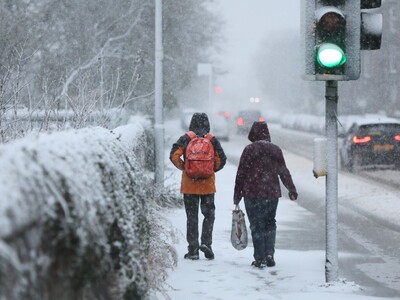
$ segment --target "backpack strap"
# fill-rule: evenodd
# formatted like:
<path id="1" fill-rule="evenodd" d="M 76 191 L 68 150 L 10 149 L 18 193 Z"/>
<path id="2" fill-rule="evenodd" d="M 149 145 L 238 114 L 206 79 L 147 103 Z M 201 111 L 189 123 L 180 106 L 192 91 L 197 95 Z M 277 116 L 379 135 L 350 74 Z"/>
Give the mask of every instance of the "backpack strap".
<path id="1" fill-rule="evenodd" d="M 188 131 L 187 133 L 186 131 L 186 134 L 191 140 L 197 137 L 196 133 L 192 131 Z M 209 141 L 213 140 L 211 139 L 214 138 L 214 135 L 210 133 L 208 133 L 205 135 L 205 139 L 206 137 Z"/>
<path id="2" fill-rule="evenodd" d="M 196 133 L 192 131 L 188 131 L 187 133 L 186 131 L 186 134 L 190 139 L 191 140 L 197 137 Z"/>
<path id="3" fill-rule="evenodd" d="M 214 138 L 214 135 L 210 133 L 207 133 L 205 137 L 206 138 L 210 141 Z"/>

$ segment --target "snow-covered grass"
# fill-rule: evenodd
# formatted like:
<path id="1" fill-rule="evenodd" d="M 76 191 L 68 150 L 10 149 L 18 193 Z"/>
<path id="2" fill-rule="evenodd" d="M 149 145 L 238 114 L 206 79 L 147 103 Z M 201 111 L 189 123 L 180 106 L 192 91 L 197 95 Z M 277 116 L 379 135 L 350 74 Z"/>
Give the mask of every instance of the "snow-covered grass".
<path id="1" fill-rule="evenodd" d="M 150 123 L 135 119 L 130 124 L 111 131 L 98 127 L 28 137 L 0 147 L 0 299 L 77 299 L 81 297 L 103 299 L 119 299 L 124 295 L 137 299 L 152 289 L 159 289 L 167 268 L 174 264 L 174 252 L 164 240 L 167 233 L 156 204 L 152 182 L 152 174 L 144 168 L 143 163 L 149 147 L 145 132 Z"/>

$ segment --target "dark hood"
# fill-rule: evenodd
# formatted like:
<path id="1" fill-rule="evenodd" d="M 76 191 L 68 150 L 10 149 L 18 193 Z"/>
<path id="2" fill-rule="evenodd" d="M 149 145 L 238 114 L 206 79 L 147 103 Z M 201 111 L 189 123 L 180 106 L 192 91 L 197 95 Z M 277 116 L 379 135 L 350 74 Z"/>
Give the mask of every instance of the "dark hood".
<path id="1" fill-rule="evenodd" d="M 251 128 L 249 133 L 248 138 L 251 142 L 253 142 L 261 140 L 267 140 L 269 143 L 271 140 L 269 130 L 267 124 L 264 122 L 254 122 Z"/>
<path id="2" fill-rule="evenodd" d="M 206 113 L 194 113 L 191 120 L 189 127 L 189 131 L 193 131 L 199 136 L 203 136 L 210 132 L 210 125 L 208 117 Z"/>

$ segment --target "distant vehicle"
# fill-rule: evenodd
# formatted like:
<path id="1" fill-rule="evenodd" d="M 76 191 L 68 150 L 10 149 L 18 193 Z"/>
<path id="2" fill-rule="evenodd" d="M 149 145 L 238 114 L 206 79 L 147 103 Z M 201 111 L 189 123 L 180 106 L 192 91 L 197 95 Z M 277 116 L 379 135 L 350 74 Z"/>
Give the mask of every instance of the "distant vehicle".
<path id="1" fill-rule="evenodd" d="M 262 116 L 261 112 L 258 110 L 241 110 L 243 111 L 239 111 L 239 112 L 236 119 L 237 131 L 238 134 L 248 134 L 251 128 L 251 127 L 255 121 L 263 121 L 265 120 Z"/>
<path id="2" fill-rule="evenodd" d="M 189 129 L 190 122 L 192 117 L 195 112 L 197 112 L 198 111 L 193 108 L 185 108 L 187 109 L 182 109 L 180 116 L 180 118 L 181 128 L 186 131 Z"/>
<path id="3" fill-rule="evenodd" d="M 220 140 L 228 141 L 229 139 L 229 122 L 227 118 L 222 114 L 222 115 L 218 114 L 215 114 L 211 115 L 210 120 L 211 133 L 215 136 Z"/>
<path id="4" fill-rule="evenodd" d="M 353 172 L 370 167 L 384 166 L 385 167 L 394 167 L 400 170 L 400 123 L 384 122 L 372 123 L 354 123 L 344 136 L 343 144 L 340 149 L 340 163 L 341 167 Z"/>
<path id="5" fill-rule="evenodd" d="M 228 111 L 217 111 L 216 114 L 218 116 L 222 116 L 226 118 L 226 119 L 230 119 L 231 115 L 232 114 Z"/>

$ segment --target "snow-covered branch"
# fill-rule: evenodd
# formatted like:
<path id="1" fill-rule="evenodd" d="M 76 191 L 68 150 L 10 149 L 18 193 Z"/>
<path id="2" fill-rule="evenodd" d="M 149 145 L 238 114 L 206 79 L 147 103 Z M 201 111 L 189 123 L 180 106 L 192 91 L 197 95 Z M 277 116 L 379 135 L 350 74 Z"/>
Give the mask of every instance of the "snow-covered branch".
<path id="1" fill-rule="evenodd" d="M 76 78 L 79 73 L 97 64 L 100 58 L 108 57 L 107 51 L 111 52 L 110 56 L 113 56 L 112 52 L 113 52 L 111 44 L 116 42 L 122 40 L 130 35 L 132 31 L 137 25 L 141 20 L 141 16 L 145 7 L 141 7 L 138 11 L 137 16 L 134 21 L 130 22 L 130 26 L 121 34 L 112 37 L 108 39 L 98 51 L 84 64 L 79 66 L 72 71 L 71 72 L 66 79 L 59 97 L 60 98 L 68 94 L 69 87 Z M 134 7 L 131 7 L 129 12 L 126 17 L 132 15 L 135 10 Z"/>

